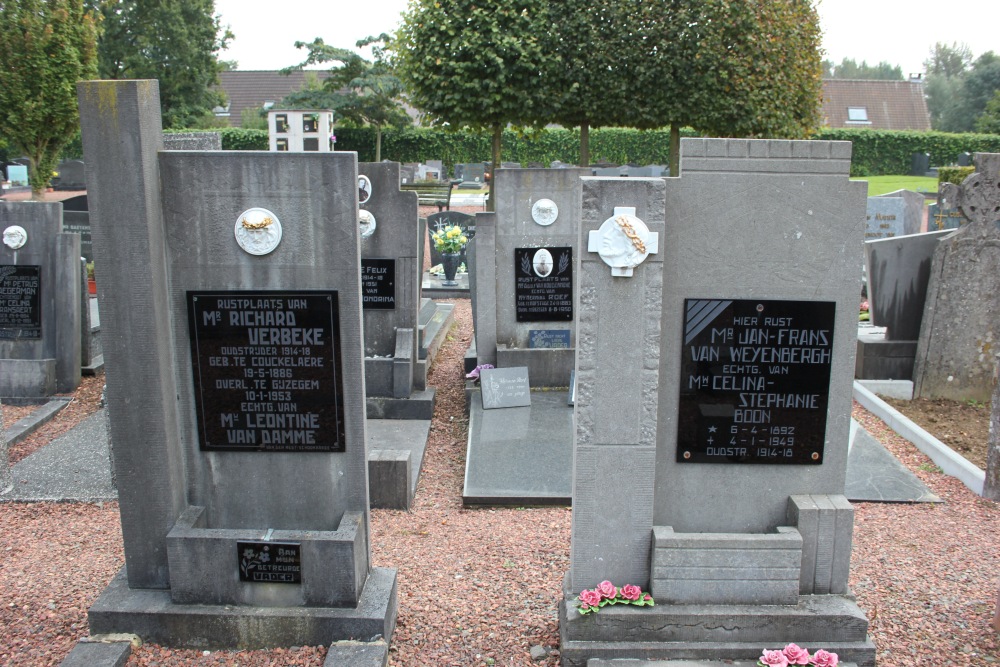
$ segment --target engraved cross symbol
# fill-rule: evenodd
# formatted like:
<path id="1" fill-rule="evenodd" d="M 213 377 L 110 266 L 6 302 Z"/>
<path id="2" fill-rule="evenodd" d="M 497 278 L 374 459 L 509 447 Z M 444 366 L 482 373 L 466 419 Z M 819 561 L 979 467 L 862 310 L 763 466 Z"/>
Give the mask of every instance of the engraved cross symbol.
<path id="1" fill-rule="evenodd" d="M 1000 226 L 1000 154 L 977 153 L 975 157 L 976 172 L 969 176 L 961 185 L 945 184 L 942 188 L 943 197 L 954 204 L 973 225 L 981 223 L 986 224 L 993 222 Z"/>

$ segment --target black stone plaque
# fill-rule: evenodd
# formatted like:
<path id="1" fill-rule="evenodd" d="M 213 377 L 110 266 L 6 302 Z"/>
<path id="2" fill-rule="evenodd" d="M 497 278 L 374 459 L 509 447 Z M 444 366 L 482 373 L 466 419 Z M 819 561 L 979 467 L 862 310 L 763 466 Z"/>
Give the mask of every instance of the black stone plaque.
<path id="1" fill-rule="evenodd" d="M 395 308 L 395 259 L 366 259 L 362 258 L 361 263 L 362 300 L 364 309 L 384 309 L 391 310 Z"/>
<path id="2" fill-rule="evenodd" d="M 268 291 L 188 292 L 187 296 L 199 443 L 202 450 L 247 451 L 345 452 L 343 382 L 341 367 L 338 296 L 336 291 Z"/>
<path id="3" fill-rule="evenodd" d="M 241 581 L 256 583 L 277 583 L 300 584 L 302 580 L 301 547 L 300 543 L 264 542 L 249 542 L 237 541 L 237 552 L 239 576 Z"/>
<path id="4" fill-rule="evenodd" d="M 677 462 L 720 463 L 821 464 L 823 459 L 831 370 L 835 309 L 834 302 L 763 300 L 686 300 L 685 308 L 684 343 L 682 347 L 677 454 Z"/>
<path id="5" fill-rule="evenodd" d="M 544 321 L 571 321 L 573 316 L 572 267 L 572 247 L 554 247 L 550 248 L 515 248 L 514 260 L 515 282 L 515 299 L 516 321 L 521 322 Z"/>
<path id="6" fill-rule="evenodd" d="M 0 265 L 0 339 L 41 339 L 41 267 L 37 265 Z"/>

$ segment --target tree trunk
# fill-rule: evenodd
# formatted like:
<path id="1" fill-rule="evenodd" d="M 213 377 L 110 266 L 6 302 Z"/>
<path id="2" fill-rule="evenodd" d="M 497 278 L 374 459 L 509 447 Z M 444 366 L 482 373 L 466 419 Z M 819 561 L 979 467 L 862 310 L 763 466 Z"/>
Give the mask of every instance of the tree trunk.
<path id="1" fill-rule="evenodd" d="M 381 126 L 376 124 L 376 145 L 375 162 L 381 162 Z"/>
<path id="2" fill-rule="evenodd" d="M 675 177 L 680 176 L 679 162 L 680 128 L 678 123 L 672 122 L 670 126 L 669 153 L 670 154 L 669 161 L 670 176 Z"/>
<path id="3" fill-rule="evenodd" d="M 497 171 L 501 163 L 501 143 L 503 126 L 500 124 L 493 125 L 492 148 L 492 165 L 490 173 L 490 186 L 488 198 L 486 204 L 486 210 L 491 212 L 495 210 L 495 183 Z"/>
<path id="4" fill-rule="evenodd" d="M 590 127 L 588 122 L 583 122 L 580 127 L 580 162 L 579 166 L 584 167 L 589 166 L 590 159 L 589 154 L 589 131 Z"/>

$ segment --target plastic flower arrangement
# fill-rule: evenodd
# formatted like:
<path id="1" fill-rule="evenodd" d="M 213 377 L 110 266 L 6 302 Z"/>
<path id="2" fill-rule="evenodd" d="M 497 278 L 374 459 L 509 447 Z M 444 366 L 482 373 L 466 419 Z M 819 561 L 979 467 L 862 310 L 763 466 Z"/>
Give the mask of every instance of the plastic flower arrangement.
<path id="1" fill-rule="evenodd" d="M 432 232 L 431 237 L 438 252 L 445 253 L 459 253 L 465 246 L 468 242 L 468 238 L 464 234 L 462 229 L 455 225 L 451 225 L 438 230 L 439 231 Z"/>
<path id="2" fill-rule="evenodd" d="M 765 650 L 757 663 L 757 667 L 790 667 L 801 666 L 824 667 L 836 667 L 839 661 L 837 653 L 831 653 L 821 649 L 810 655 L 809 651 L 791 642 L 782 650 Z"/>
<path id="3" fill-rule="evenodd" d="M 482 364 L 475 366 L 477 367 L 465 376 L 465 377 L 469 379 L 474 379 L 475 381 L 479 381 L 481 371 L 494 368 L 493 364 Z"/>
<path id="4" fill-rule="evenodd" d="M 578 597 L 580 603 L 578 609 L 580 614 L 596 613 L 605 605 L 626 604 L 640 606 L 654 606 L 654 601 L 651 595 L 640 590 L 639 586 L 625 585 L 618 589 L 609 581 L 603 581 L 595 589 L 582 591 Z"/>

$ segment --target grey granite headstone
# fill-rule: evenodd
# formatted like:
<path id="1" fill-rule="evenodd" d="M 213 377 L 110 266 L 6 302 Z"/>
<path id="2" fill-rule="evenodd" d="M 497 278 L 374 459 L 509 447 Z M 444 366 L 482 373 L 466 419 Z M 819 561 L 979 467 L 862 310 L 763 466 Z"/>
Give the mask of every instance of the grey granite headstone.
<path id="1" fill-rule="evenodd" d="M 564 387 L 569 373 L 573 368 L 577 333 L 576 303 L 580 287 L 577 273 L 582 252 L 579 235 L 580 217 L 581 178 L 587 174 L 586 169 L 499 169 L 492 185 L 496 200 L 496 221 L 492 261 L 486 260 L 477 266 L 477 290 L 490 292 L 489 300 L 495 304 L 495 329 L 476 329 L 477 349 L 480 355 L 496 355 L 497 367 L 528 366 L 533 387 Z M 531 332 L 543 329 L 552 332 L 563 331 L 570 338 L 567 347 L 540 347 L 531 343 Z M 547 249 L 554 266 L 544 279 L 534 268 L 535 258 L 541 249 Z M 523 265 L 526 257 L 532 266 Z M 529 304 L 542 304 L 540 309 Z"/>
<path id="2" fill-rule="evenodd" d="M 977 153 L 975 157 L 976 171 L 959 186 L 947 184 L 941 194 L 965 215 L 969 223 L 941 240 L 934 253 L 914 370 L 914 397 L 990 402 L 995 375 L 997 342 L 1000 338 L 1000 282 L 1000 215 L 996 212 L 1000 202 L 1000 153 Z"/>
<path id="3" fill-rule="evenodd" d="M 0 398 L 36 398 L 74 390 L 80 383 L 80 317 L 80 235 L 62 232 L 62 205 L 56 202 L 2 202 L 0 206 L 0 232 L 20 226 L 26 234 L 24 245 L 16 249 L 0 243 L 0 348 Z"/>
<path id="4" fill-rule="evenodd" d="M 903 189 L 880 195 L 878 197 L 887 198 L 902 198 L 904 202 L 902 232 L 903 235 L 907 235 L 916 234 L 926 230 L 923 229 L 925 218 L 925 205 L 926 199 L 922 193 Z"/>
<path id="5" fill-rule="evenodd" d="M 904 234 L 904 219 L 906 204 L 902 197 L 869 197 L 866 216 L 866 224 L 865 241 L 893 237 Z"/>
<path id="6" fill-rule="evenodd" d="M 362 269 L 365 277 L 362 282 L 363 293 L 366 370 L 366 391 L 369 396 L 408 398 L 413 391 L 417 345 L 420 276 L 416 193 L 399 191 L 399 164 L 394 162 L 360 163 L 359 173 L 368 177 L 372 185 L 372 195 L 362 208 L 374 216 L 376 223 L 373 233 L 361 238 Z"/>
<path id="7" fill-rule="evenodd" d="M 328 154 L 163 150 L 159 94 L 156 81 L 103 81 L 79 83 L 81 117 L 95 251 L 101 262 L 99 292 L 107 376 L 107 399 L 127 566 L 89 611 L 92 632 L 134 632 L 149 640 L 181 646 L 226 645 L 266 646 L 326 644 L 359 631 L 390 637 L 395 623 L 395 571 L 370 567 L 368 494 L 356 154 L 344 152 Z M 270 584 L 236 576 L 256 568 L 260 543 L 295 543 L 301 558 L 301 584 Z M 285 576 L 273 569 L 273 582 Z"/>
<path id="8" fill-rule="evenodd" d="M 854 512 L 844 497 L 865 208 L 865 185 L 849 181 L 851 147 L 848 142 L 682 139 L 680 178 L 584 178 L 581 238 L 590 238 L 624 207 L 635 207 L 635 216 L 662 240 L 641 264 L 615 275 L 598 252 L 615 257 L 604 244 L 592 242 L 581 258 L 577 348 L 571 564 L 560 614 L 562 663 L 581 666 L 594 657 L 754 660 L 764 645 L 784 645 L 808 633 L 811 642 L 834 647 L 844 660 L 874 666 L 875 647 L 866 636 L 867 622 L 847 589 Z M 693 394 L 687 342 L 699 325 L 684 308 L 693 299 L 763 305 L 759 322 L 732 322 L 757 331 L 737 346 L 751 346 L 780 373 L 804 362 L 803 353 L 777 353 L 781 337 L 799 339 L 815 327 L 830 327 L 812 338 L 827 345 L 821 355 L 830 372 L 822 427 L 810 426 L 823 448 L 822 456 L 793 464 L 758 465 L 735 458 L 711 464 L 687 462 L 679 445 L 680 432 L 698 418 L 678 410 L 683 396 Z M 704 376 L 720 378 L 721 386 L 743 382 L 746 403 L 786 402 L 751 377 L 760 369 L 732 367 L 746 356 L 721 343 L 716 354 L 706 348 Z M 654 591 L 655 609 L 603 609 L 600 614 L 580 616 L 575 596 L 605 580 Z M 784 301 L 814 304 L 826 314 L 814 323 L 807 315 L 765 321 L 767 309 Z M 730 329 L 704 320 L 723 341 Z M 773 430 L 765 409 L 758 427 Z M 740 621 L 731 624 L 735 604 Z M 719 402 L 707 396 L 707 408 Z"/>
<path id="9" fill-rule="evenodd" d="M 480 374 L 480 381 L 484 409 L 506 408 L 527 406 L 531 405 L 531 396 L 529 384 L 529 375 L 527 366 L 506 368 L 483 369 Z"/>

